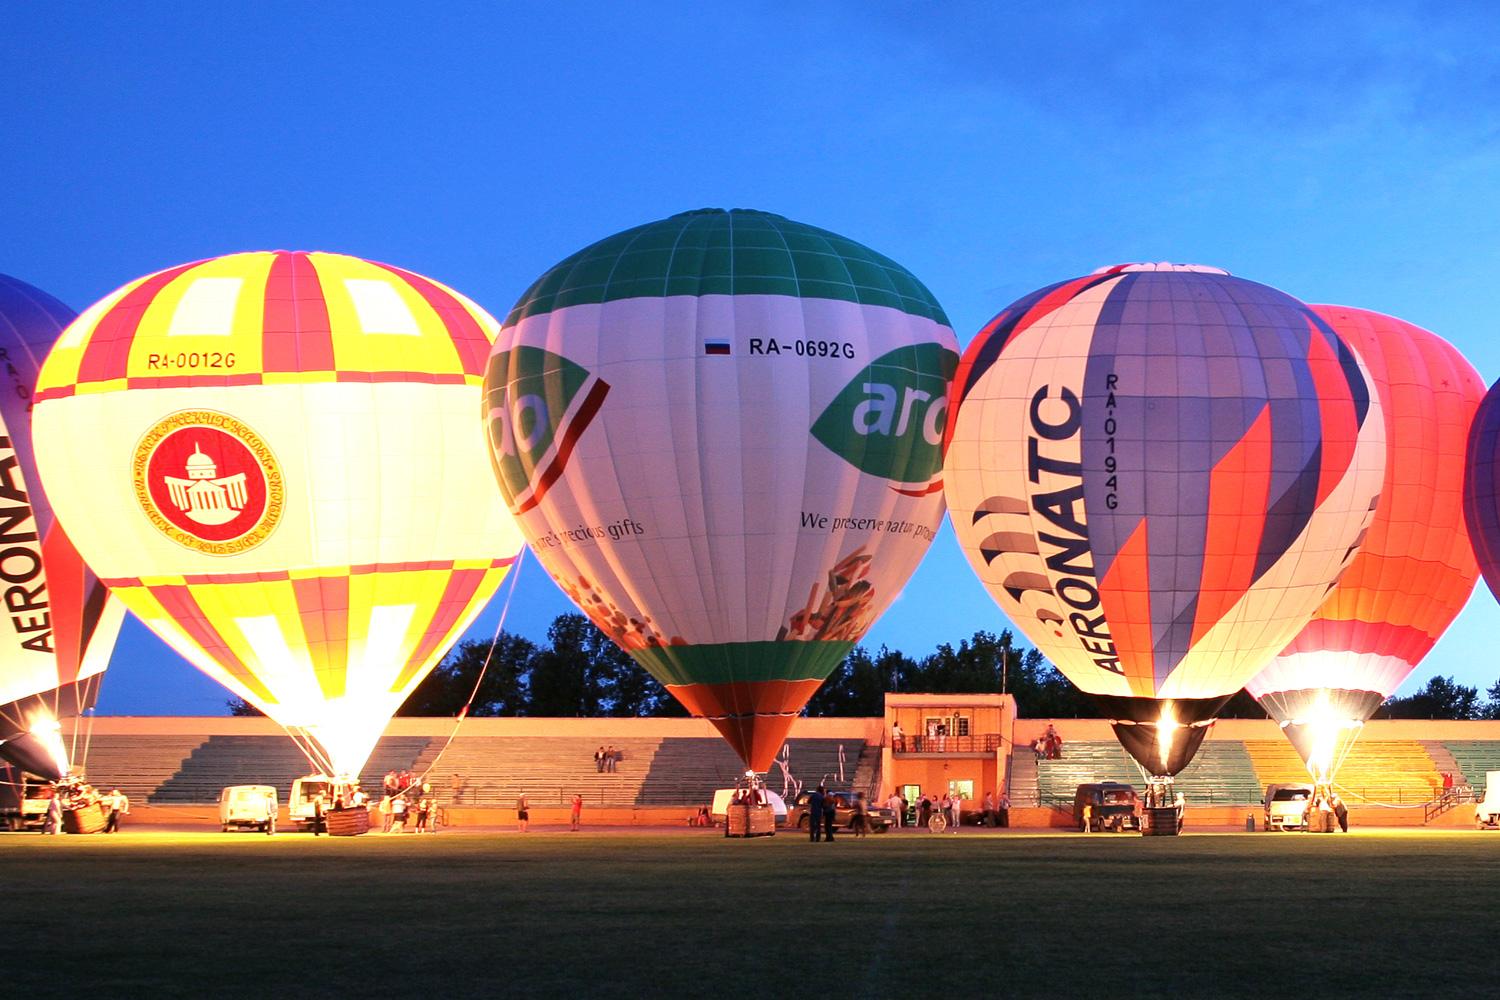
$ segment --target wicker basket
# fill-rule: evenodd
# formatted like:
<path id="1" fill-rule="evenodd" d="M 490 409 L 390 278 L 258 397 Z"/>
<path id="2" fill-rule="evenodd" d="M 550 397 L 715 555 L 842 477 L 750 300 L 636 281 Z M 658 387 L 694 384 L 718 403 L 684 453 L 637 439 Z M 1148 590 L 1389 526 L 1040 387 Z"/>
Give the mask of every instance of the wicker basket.
<path id="1" fill-rule="evenodd" d="M 727 809 L 725 837 L 748 837 L 771 836 L 775 831 L 775 812 L 769 804 L 731 803 Z"/>
<path id="2" fill-rule="evenodd" d="M 340 810 L 330 810 L 324 814 L 327 833 L 331 836 L 356 836 L 368 832 L 370 825 L 369 811 L 364 808 L 348 808 Z"/>
<path id="3" fill-rule="evenodd" d="M 91 834 L 103 832 L 109 816 L 109 807 L 102 801 L 89 804 L 77 809 L 63 810 L 63 830 L 68 834 Z"/>

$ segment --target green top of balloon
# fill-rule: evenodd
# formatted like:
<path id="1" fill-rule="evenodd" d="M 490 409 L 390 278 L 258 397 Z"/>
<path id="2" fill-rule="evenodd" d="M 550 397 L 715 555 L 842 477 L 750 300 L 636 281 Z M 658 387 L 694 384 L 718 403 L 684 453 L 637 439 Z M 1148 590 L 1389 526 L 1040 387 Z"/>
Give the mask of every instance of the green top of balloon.
<path id="1" fill-rule="evenodd" d="M 749 209 L 699 209 L 629 229 L 592 244 L 549 269 L 524 294 L 504 321 L 507 327 L 525 318 L 574 305 L 643 297 L 762 294 L 831 299 L 888 307 L 950 325 L 935 297 L 914 275 L 891 259 L 845 237 L 777 215 Z"/>

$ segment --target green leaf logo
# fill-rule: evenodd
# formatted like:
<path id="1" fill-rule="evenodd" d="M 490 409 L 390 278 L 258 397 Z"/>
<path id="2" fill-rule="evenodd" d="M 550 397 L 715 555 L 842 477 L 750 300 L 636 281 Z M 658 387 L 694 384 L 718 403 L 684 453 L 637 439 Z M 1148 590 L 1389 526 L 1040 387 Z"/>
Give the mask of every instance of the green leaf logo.
<path id="1" fill-rule="evenodd" d="M 942 437 L 947 414 L 947 391 L 959 359 L 957 354 L 939 344 L 930 342 L 892 350 L 865 367 L 834 399 L 810 428 L 814 438 L 861 471 L 910 487 L 934 488 L 942 466 Z"/>
<path id="2" fill-rule="evenodd" d="M 609 390 L 609 385 L 572 361 L 537 347 L 521 346 L 491 356 L 484 381 L 484 413 L 490 441 L 492 465 L 499 485 L 513 513 L 520 514 L 532 509 L 561 474 L 576 443 L 597 412 Z"/>

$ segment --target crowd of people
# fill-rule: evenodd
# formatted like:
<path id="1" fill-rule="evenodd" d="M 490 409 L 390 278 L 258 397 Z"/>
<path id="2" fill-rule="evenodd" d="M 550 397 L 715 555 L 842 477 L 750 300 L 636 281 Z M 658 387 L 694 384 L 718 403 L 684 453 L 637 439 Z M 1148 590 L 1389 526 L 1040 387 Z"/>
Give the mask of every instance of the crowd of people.
<path id="1" fill-rule="evenodd" d="M 1044 734 L 1032 741 L 1031 747 L 1038 760 L 1053 760 L 1062 758 L 1063 741 L 1054 726 L 1049 724 Z"/>
<path id="2" fill-rule="evenodd" d="M 431 783 L 420 779 L 408 770 L 393 770 L 387 772 L 382 781 L 383 794 L 379 807 L 382 814 L 382 832 L 408 832 L 408 824 L 412 825 L 415 833 L 436 833 L 438 809 Z"/>

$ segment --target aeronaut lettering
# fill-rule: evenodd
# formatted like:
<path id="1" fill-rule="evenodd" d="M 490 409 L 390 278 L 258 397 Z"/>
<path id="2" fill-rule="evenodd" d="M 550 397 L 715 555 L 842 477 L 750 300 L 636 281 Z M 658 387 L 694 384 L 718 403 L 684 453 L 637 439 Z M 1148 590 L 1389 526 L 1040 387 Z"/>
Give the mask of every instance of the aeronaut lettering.
<path id="1" fill-rule="evenodd" d="M 50 612 L 45 582 L 42 578 L 42 559 L 33 511 L 20 471 L 19 461 L 10 438 L 0 434 L 0 583 L 5 585 L 0 595 L 15 632 L 26 637 L 21 643 L 22 649 L 52 654 Z"/>
<path id="2" fill-rule="evenodd" d="M 1049 443 L 1067 441 L 1079 435 L 1082 425 L 1082 404 L 1075 393 L 1064 387 L 1053 397 L 1050 386 L 1043 386 L 1032 397 L 1029 410 L 1030 433 L 1027 444 L 1029 481 L 1040 485 L 1042 472 L 1064 480 L 1060 484 L 1050 480 L 1048 491 L 1035 493 L 1030 498 L 1032 510 L 1057 531 L 1038 531 L 1037 538 L 1048 569 L 1062 575 L 1053 588 L 1058 598 L 1071 609 L 1066 621 L 1080 644 L 1098 668 L 1117 674 L 1124 674 L 1105 616 L 1099 612 L 1101 602 L 1083 508 L 1084 494 L 1081 463 L 1048 454 Z"/>

